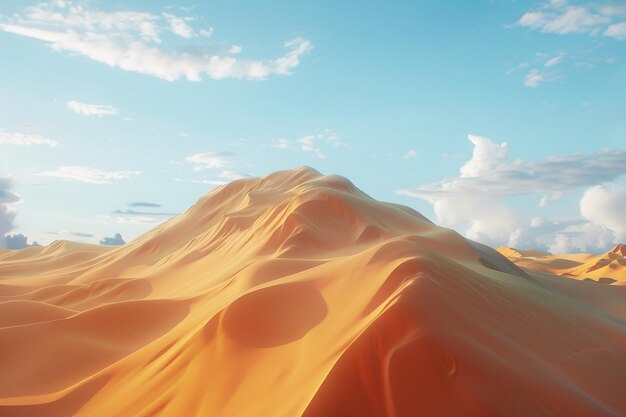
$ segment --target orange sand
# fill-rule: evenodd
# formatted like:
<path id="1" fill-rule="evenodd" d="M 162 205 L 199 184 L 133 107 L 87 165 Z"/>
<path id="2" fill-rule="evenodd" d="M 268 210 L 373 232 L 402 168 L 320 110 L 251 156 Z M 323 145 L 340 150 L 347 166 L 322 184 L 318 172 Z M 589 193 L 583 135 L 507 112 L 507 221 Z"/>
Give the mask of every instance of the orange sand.
<path id="1" fill-rule="evenodd" d="M 457 416 L 626 416 L 626 287 L 573 280 L 544 273 L 527 273 L 490 248 L 468 241 L 453 231 L 438 227 L 407 207 L 375 201 L 341 177 L 323 176 L 311 169 L 303 168 L 259 178 L 239 180 L 210 192 L 186 212 L 122 247 L 112 249 L 66 242 L 16 252 L 0 251 L 0 415 L 13 417 L 114 416 L 352 417 Z"/>
<path id="2" fill-rule="evenodd" d="M 534 250 L 520 250 L 507 247 L 498 248 L 499 252 L 505 256 L 512 262 L 526 269 L 539 272 L 545 272 L 566 277 L 601 283 L 622 285 L 626 284 L 626 245 L 620 244 L 603 255 L 580 254 L 551 255 L 551 254 Z"/>

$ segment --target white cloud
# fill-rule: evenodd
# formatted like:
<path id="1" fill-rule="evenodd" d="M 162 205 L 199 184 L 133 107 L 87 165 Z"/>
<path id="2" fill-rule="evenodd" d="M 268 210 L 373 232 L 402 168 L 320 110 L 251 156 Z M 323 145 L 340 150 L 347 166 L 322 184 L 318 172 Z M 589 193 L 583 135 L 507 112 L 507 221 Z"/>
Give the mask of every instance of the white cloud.
<path id="1" fill-rule="evenodd" d="M 607 27 L 603 34 L 606 36 L 612 37 L 616 39 L 621 40 L 626 39 L 626 22 L 620 22 L 622 23 L 613 24 Z"/>
<path id="2" fill-rule="evenodd" d="M 194 37 L 195 35 L 193 28 L 188 25 L 185 20 L 174 15 L 166 13 L 162 13 L 169 25 L 170 30 L 175 34 L 183 38 L 187 38 L 188 39 Z"/>
<path id="3" fill-rule="evenodd" d="M 223 178 L 229 181 L 232 181 L 245 178 L 251 177 L 247 174 L 234 171 L 230 170 L 224 170 L 218 174 L 218 178 Z"/>
<path id="4" fill-rule="evenodd" d="M 448 196 L 471 195 L 480 194 L 505 197 L 528 194 L 562 194 L 578 187 L 595 185 L 604 182 L 611 181 L 626 173 L 626 151 L 605 149 L 590 155 L 577 154 L 553 156 L 538 162 L 520 160 L 510 161 L 508 153 L 508 145 L 504 143 L 498 144 L 485 137 L 469 135 L 468 138 L 474 146 L 472 158 L 461 167 L 459 177 L 421 186 L 414 190 L 400 190 L 401 194 L 427 199 Z"/>
<path id="5" fill-rule="evenodd" d="M 517 21 L 518 25 L 547 33 L 565 34 L 578 33 L 584 33 L 593 34 L 602 33 L 606 36 L 622 39 L 626 38 L 626 22 L 613 23 L 615 19 L 625 15 L 623 6 L 606 6 L 602 7 L 592 3 L 584 5 L 571 5 L 565 0 L 554 0 L 537 9 L 527 12 Z"/>
<path id="6" fill-rule="evenodd" d="M 113 181 L 117 181 L 127 179 L 135 175 L 139 175 L 141 171 L 105 171 L 95 168 L 83 166 L 62 166 L 55 170 L 50 170 L 41 172 L 35 175 L 42 176 L 53 177 L 99 185 L 112 183 Z"/>
<path id="7" fill-rule="evenodd" d="M 5 247 L 6 242 L 4 235 L 9 232 L 14 228 L 13 222 L 16 214 L 15 209 L 11 206 L 21 202 L 22 200 L 18 194 L 11 190 L 11 181 L 7 178 L 0 177 L 0 249 Z"/>
<path id="8" fill-rule="evenodd" d="M 232 153 L 226 152 L 207 152 L 205 153 L 198 153 L 191 155 L 186 158 L 186 162 L 194 165 L 194 171 L 199 171 L 207 169 L 222 168 L 229 164 Z"/>
<path id="9" fill-rule="evenodd" d="M 557 56 L 556 56 L 549 59 L 549 60 L 545 62 L 544 66 L 547 67 L 551 67 L 559 64 L 563 61 L 564 55 L 562 54 Z"/>
<path id="10" fill-rule="evenodd" d="M 282 138 L 275 141 L 271 144 L 269 145 L 272 147 L 282 149 L 288 149 L 291 147 L 291 143 L 288 139 Z"/>
<path id="11" fill-rule="evenodd" d="M 96 116 L 100 117 L 110 115 L 117 115 L 118 111 L 115 107 L 108 105 L 87 104 L 75 101 L 67 101 L 67 107 L 76 113 L 88 116 Z"/>
<path id="12" fill-rule="evenodd" d="M 416 150 L 412 149 L 410 149 L 405 153 L 403 158 L 406 159 L 412 159 L 416 157 L 417 155 L 417 154 Z"/>
<path id="13" fill-rule="evenodd" d="M 573 224 L 559 224 L 548 221 L 531 220 L 506 207 L 506 200 L 514 196 L 543 194 L 540 205 L 545 205 L 580 187 L 589 186 L 611 181 L 626 173 L 626 150 L 603 150 L 591 155 L 565 155 L 549 157 L 543 161 L 535 162 L 509 159 L 509 149 L 506 143 L 498 144 L 487 138 L 471 135 L 469 139 L 474 146 L 472 157 L 461 167 L 459 176 L 435 183 L 424 185 L 412 190 L 406 189 L 397 190 L 397 194 L 421 198 L 432 204 L 437 222 L 446 226 L 466 227 L 466 235 L 470 238 L 492 245 L 508 244 L 513 245 L 534 243 L 550 247 L 557 232 L 582 233 L 579 229 L 584 221 Z M 608 219 L 600 227 L 609 228 Z M 592 218 L 586 211 L 583 216 Z M 598 230 L 587 225 L 588 230 Z M 594 217 L 599 219 L 604 214 Z M 618 230 L 614 225 L 612 230 Z M 581 248 L 580 242 L 576 247 Z"/>
<path id="14" fill-rule="evenodd" d="M 524 85 L 528 87 L 534 88 L 538 87 L 541 83 L 546 82 L 551 82 L 556 80 L 557 78 L 544 72 L 540 71 L 536 69 L 531 69 L 526 75 L 524 79 Z"/>
<path id="15" fill-rule="evenodd" d="M 163 222 L 165 219 L 161 218 L 157 218 L 145 216 L 124 216 L 122 217 L 117 217 L 116 220 L 118 224 L 137 224 L 141 225 L 144 224 L 150 224 Z"/>
<path id="16" fill-rule="evenodd" d="M 242 51 L 242 47 L 238 45 L 232 45 L 229 50 L 228 52 L 231 54 L 237 54 L 241 52 Z"/>
<path id="17" fill-rule="evenodd" d="M 597 185 L 586 190 L 580 202 L 580 209 L 581 213 L 586 219 L 611 231 L 614 235 L 616 240 L 626 243 L 626 188 L 620 187 L 613 185 Z"/>
<path id="18" fill-rule="evenodd" d="M 59 144 L 57 141 L 38 135 L 31 134 L 27 134 L 16 132 L 9 132 L 3 129 L 0 129 L 0 145 L 14 145 L 21 146 L 44 145 L 51 147 L 55 147 Z"/>
<path id="19" fill-rule="evenodd" d="M 302 37 L 285 42 L 286 53 L 279 58 L 258 60 L 240 59 L 222 55 L 218 51 L 224 48 L 224 42 L 198 42 L 186 45 L 175 44 L 169 47 L 160 46 L 167 38 L 161 39 L 162 27 L 192 43 L 196 36 L 207 37 L 212 35 L 212 29 L 206 29 L 196 32 L 188 23 L 197 17 L 181 17 L 170 14 L 159 15 L 143 12 L 120 11 L 108 12 L 92 9 L 80 3 L 67 1 L 61 6 L 57 3 L 41 3 L 9 18 L 5 16 L 5 22 L 0 24 L 0 30 L 40 40 L 47 44 L 54 51 L 83 56 L 95 61 L 123 70 L 145 74 L 169 81 L 185 78 L 191 81 L 200 81 L 203 75 L 213 79 L 233 78 L 240 79 L 264 79 L 273 74 L 287 74 L 300 64 L 300 57 L 312 49 L 312 43 Z M 238 50 L 237 45 L 231 45 L 224 52 Z"/>
<path id="20" fill-rule="evenodd" d="M 347 146 L 345 142 L 341 141 L 337 133 L 330 129 L 324 129 L 321 133 L 304 136 L 292 142 L 290 140 L 282 138 L 275 141 L 269 146 L 281 149 L 298 149 L 304 152 L 312 154 L 315 157 L 321 159 L 326 159 L 326 153 L 329 149 Z"/>

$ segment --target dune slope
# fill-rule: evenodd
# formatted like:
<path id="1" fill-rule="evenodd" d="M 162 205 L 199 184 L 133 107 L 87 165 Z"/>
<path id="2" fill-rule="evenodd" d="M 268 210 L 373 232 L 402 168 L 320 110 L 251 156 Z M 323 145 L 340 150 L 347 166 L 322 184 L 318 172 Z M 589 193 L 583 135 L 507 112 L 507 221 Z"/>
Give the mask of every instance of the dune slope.
<path id="1" fill-rule="evenodd" d="M 554 255 L 534 250 L 521 250 L 505 247 L 498 248 L 499 252 L 505 256 L 512 262 L 521 267 L 532 271 L 545 272 L 575 279 L 593 281 L 600 283 L 622 285 L 626 284 L 626 245 L 619 244 L 604 254 L 596 255 L 583 253 L 575 254 Z"/>
<path id="2" fill-rule="evenodd" d="M 339 416 L 626 416 L 626 289 L 524 271 L 497 252 L 433 224 L 410 208 L 371 199 L 343 177 L 323 176 L 308 167 L 230 183 L 205 195 L 190 209 L 126 245 L 111 250 L 63 242 L 35 250 L 0 254 L 0 416 L 299 416 L 316 417 Z"/>

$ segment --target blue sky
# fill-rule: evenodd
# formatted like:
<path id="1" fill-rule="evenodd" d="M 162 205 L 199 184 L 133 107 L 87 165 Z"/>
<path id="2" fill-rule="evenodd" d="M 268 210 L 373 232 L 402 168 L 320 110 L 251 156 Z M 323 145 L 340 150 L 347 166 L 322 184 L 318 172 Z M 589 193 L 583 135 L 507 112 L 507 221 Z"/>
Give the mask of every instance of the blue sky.
<path id="1" fill-rule="evenodd" d="M 623 2 L 505 1 L 442 2 L 438 1 L 353 2 L 305 1 L 204 2 L 200 3 L 68 1 L 36 2 L 20 0 L 0 3 L 0 233 L 21 234 L 44 244 L 60 238 L 94 243 L 119 232 L 127 241 L 186 208 L 215 185 L 248 175 L 259 175 L 307 164 L 325 173 L 343 174 L 375 198 L 410 205 L 435 221 L 488 244 L 543 248 L 555 251 L 601 251 L 626 238 L 626 136 L 626 6 Z"/>

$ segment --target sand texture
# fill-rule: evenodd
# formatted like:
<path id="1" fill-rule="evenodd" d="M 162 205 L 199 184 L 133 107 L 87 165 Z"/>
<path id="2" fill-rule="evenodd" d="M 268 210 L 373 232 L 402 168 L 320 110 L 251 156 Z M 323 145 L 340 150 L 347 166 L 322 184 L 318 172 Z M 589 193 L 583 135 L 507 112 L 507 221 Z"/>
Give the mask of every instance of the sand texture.
<path id="1" fill-rule="evenodd" d="M 0 417 L 120 416 L 223 417 L 353 417 L 626 416 L 626 286 L 598 284 L 597 278 L 609 276 L 605 269 L 622 271 L 612 278 L 624 283 L 624 255 L 587 273 L 576 272 L 601 260 L 589 256 L 574 259 L 566 273 L 592 278 L 594 282 L 557 276 L 554 267 L 532 272 L 530 263 L 511 263 L 504 255 L 436 225 L 409 208 L 372 199 L 340 176 L 323 176 L 308 167 L 233 182 L 209 192 L 186 212 L 121 247 L 111 248 L 60 241 L 48 246 L 17 251 L 0 251 Z"/>

